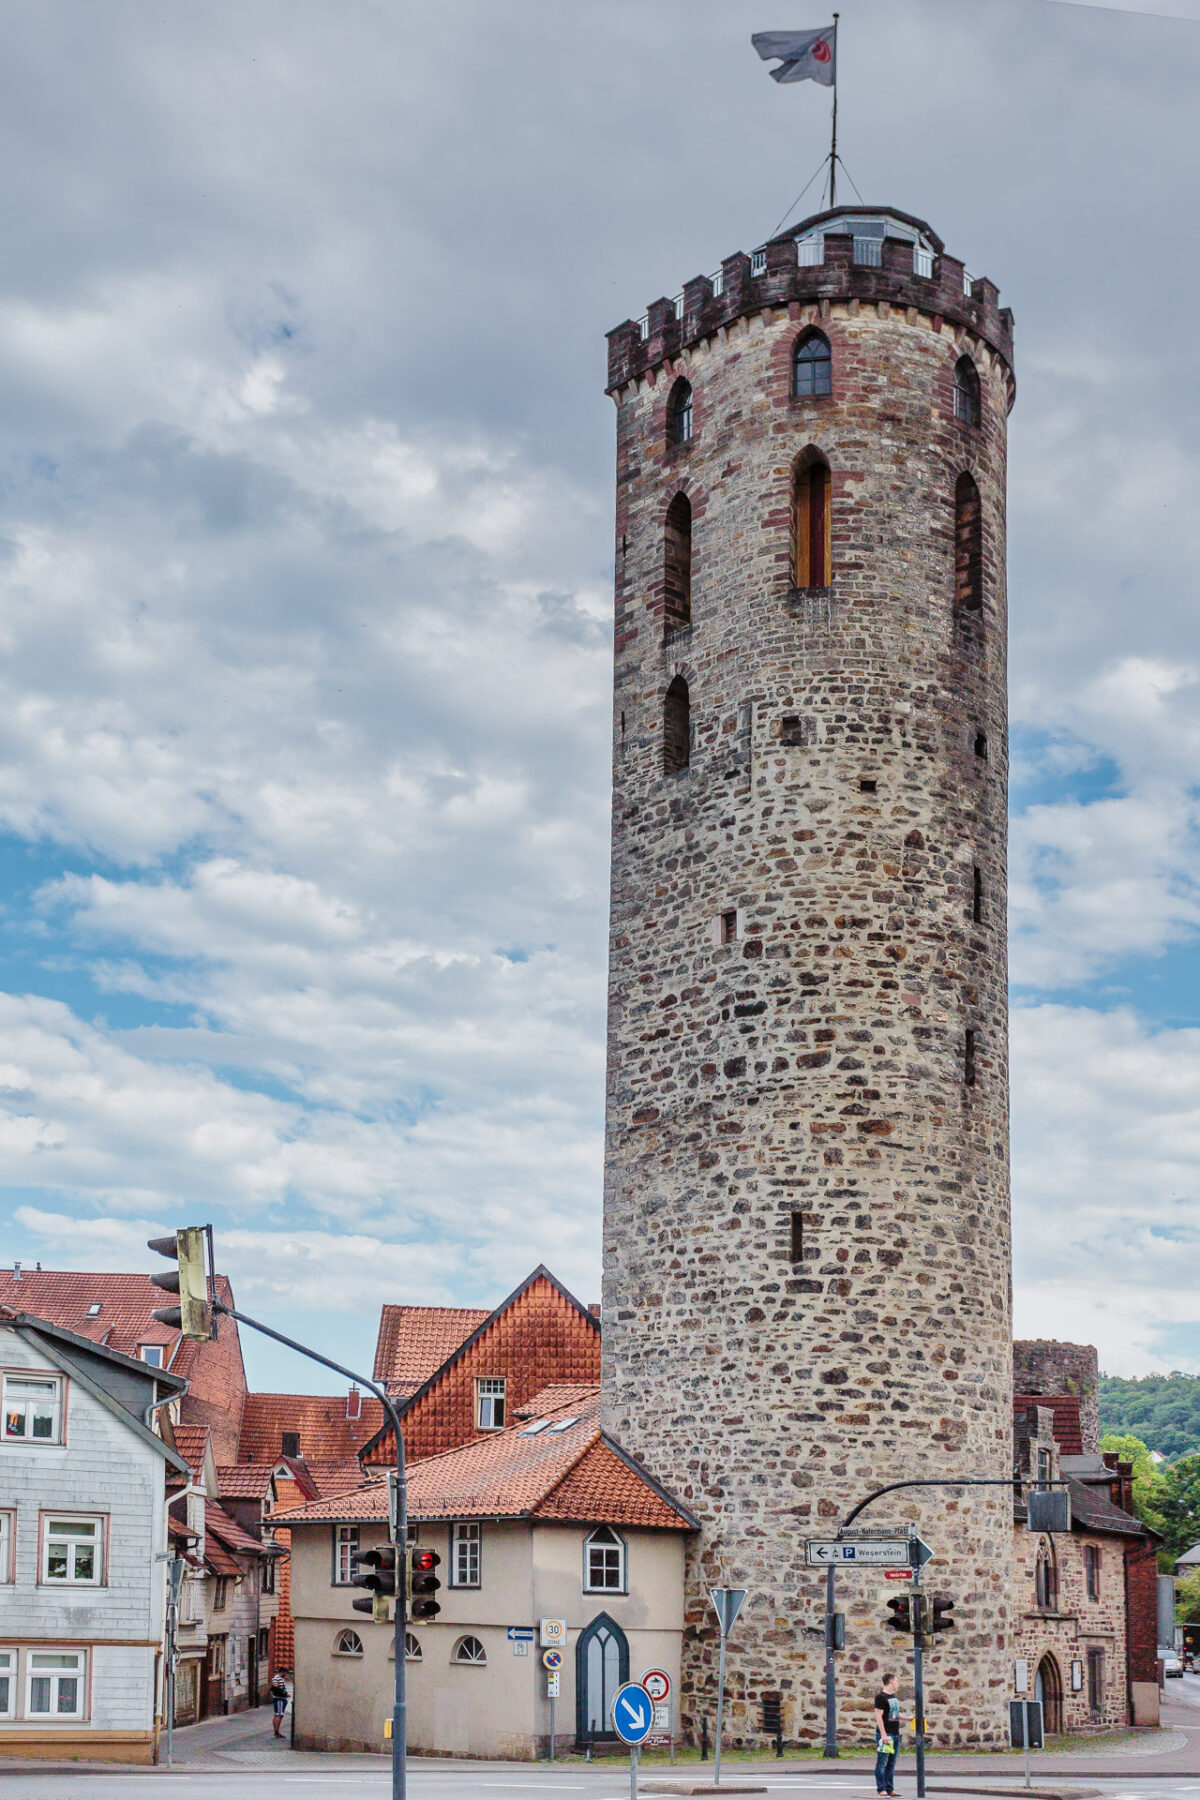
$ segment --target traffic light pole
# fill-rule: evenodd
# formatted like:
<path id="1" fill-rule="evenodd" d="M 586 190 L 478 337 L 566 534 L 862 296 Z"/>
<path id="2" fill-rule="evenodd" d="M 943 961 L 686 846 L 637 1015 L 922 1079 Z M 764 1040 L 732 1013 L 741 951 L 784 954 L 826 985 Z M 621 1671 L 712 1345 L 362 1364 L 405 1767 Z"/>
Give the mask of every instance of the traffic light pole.
<path id="1" fill-rule="evenodd" d="M 375 1395 L 392 1427 L 396 1446 L 398 1573 L 394 1627 L 394 1697 L 392 1727 L 392 1800 L 406 1800 L 406 1598 L 402 1559 L 407 1555 L 407 1492 L 404 1441 L 398 1412 L 386 1391 L 374 1382 L 348 1369 L 329 1358 L 218 1300 L 213 1293 L 212 1312 L 224 1314 L 357 1384 Z"/>
<path id="2" fill-rule="evenodd" d="M 914 1665 L 914 1698 L 916 1749 L 916 1779 L 918 1800 L 925 1800 L 925 1731 L 923 1663 L 925 1618 L 920 1587 L 921 1569 L 918 1565 L 912 1571 L 912 1604 L 914 1615 L 913 1651 Z"/>

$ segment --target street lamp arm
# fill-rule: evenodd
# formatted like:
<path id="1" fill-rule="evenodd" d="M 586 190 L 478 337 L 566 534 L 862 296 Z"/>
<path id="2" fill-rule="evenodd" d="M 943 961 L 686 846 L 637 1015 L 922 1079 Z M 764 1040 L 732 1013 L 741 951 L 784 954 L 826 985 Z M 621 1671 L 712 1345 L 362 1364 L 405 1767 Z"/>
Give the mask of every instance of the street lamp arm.
<path id="1" fill-rule="evenodd" d="M 303 1344 L 211 1296 L 212 1312 L 225 1315 L 367 1389 L 379 1400 L 394 1432 L 397 1483 L 396 1510 L 397 1589 L 394 1626 L 394 1699 L 392 1723 L 392 1800 L 406 1800 L 407 1710 L 406 1692 L 407 1604 L 402 1561 L 407 1555 L 407 1493 L 405 1449 L 399 1414 L 391 1398 L 381 1386 Z"/>
<path id="2" fill-rule="evenodd" d="M 954 1487 L 982 1485 L 1011 1487 L 1015 1492 L 1022 1486 L 1022 1478 L 1017 1472 L 1008 1479 L 989 1478 L 970 1478 L 927 1480 L 910 1480 L 889 1484 L 873 1491 L 854 1507 L 839 1527 L 839 1532 L 846 1530 L 866 1507 L 885 1494 L 903 1489 L 941 1487 Z M 1058 1482 L 1052 1483 L 1048 1482 L 1040 1485 L 1066 1485 Z"/>

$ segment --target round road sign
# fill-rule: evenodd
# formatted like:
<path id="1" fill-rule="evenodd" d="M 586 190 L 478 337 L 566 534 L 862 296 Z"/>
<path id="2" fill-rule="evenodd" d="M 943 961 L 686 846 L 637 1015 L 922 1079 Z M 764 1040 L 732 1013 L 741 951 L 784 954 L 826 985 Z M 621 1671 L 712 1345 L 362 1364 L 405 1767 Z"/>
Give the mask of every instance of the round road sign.
<path id="1" fill-rule="evenodd" d="M 547 1648 L 542 1655 L 543 1666 L 548 1670 L 556 1671 L 561 1668 L 563 1660 L 563 1652 L 556 1648 Z"/>
<path id="2" fill-rule="evenodd" d="M 642 1675 L 640 1684 L 656 1704 L 660 1704 L 668 1700 L 672 1690 L 672 1684 L 669 1676 L 664 1670 L 652 1669 Z"/>
<path id="3" fill-rule="evenodd" d="M 649 1694 L 640 1684 L 629 1682 L 618 1688 L 612 1704 L 612 1716 L 614 1729 L 623 1742 L 632 1745 L 640 1744 L 649 1734 L 653 1725 L 654 1706 Z"/>

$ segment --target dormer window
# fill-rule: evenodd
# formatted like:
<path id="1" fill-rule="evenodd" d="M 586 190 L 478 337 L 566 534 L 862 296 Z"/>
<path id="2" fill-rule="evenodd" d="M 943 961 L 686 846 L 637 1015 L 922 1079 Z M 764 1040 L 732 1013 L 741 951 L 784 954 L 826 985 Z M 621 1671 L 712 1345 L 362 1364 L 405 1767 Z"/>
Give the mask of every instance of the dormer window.
<path id="1" fill-rule="evenodd" d="M 138 1353 L 142 1361 L 151 1366 L 160 1368 L 164 1367 L 164 1346 L 160 1344 L 141 1344 Z"/>
<path id="2" fill-rule="evenodd" d="M 87 1316 L 89 1319 L 98 1317 L 102 1309 L 102 1302 L 94 1302 L 87 1309 Z"/>
<path id="3" fill-rule="evenodd" d="M 505 1423 L 506 1378 L 484 1378 L 476 1380 L 476 1425 L 479 1430 L 501 1430 Z"/>

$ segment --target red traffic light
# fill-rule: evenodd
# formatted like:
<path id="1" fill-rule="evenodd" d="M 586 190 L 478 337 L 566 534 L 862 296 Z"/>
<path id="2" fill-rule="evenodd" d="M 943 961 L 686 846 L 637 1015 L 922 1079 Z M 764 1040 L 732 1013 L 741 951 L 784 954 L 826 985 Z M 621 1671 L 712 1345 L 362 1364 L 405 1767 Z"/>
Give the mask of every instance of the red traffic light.
<path id="1" fill-rule="evenodd" d="M 441 1558 L 433 1549 L 417 1549 L 412 1552 L 412 1566 L 414 1573 L 424 1574 L 434 1571 L 440 1564 Z"/>
<path id="2" fill-rule="evenodd" d="M 907 1633 L 912 1633 L 912 1614 L 910 1596 L 894 1596 L 887 1601 L 887 1607 L 891 1616 L 883 1622 L 891 1628 Z"/>

